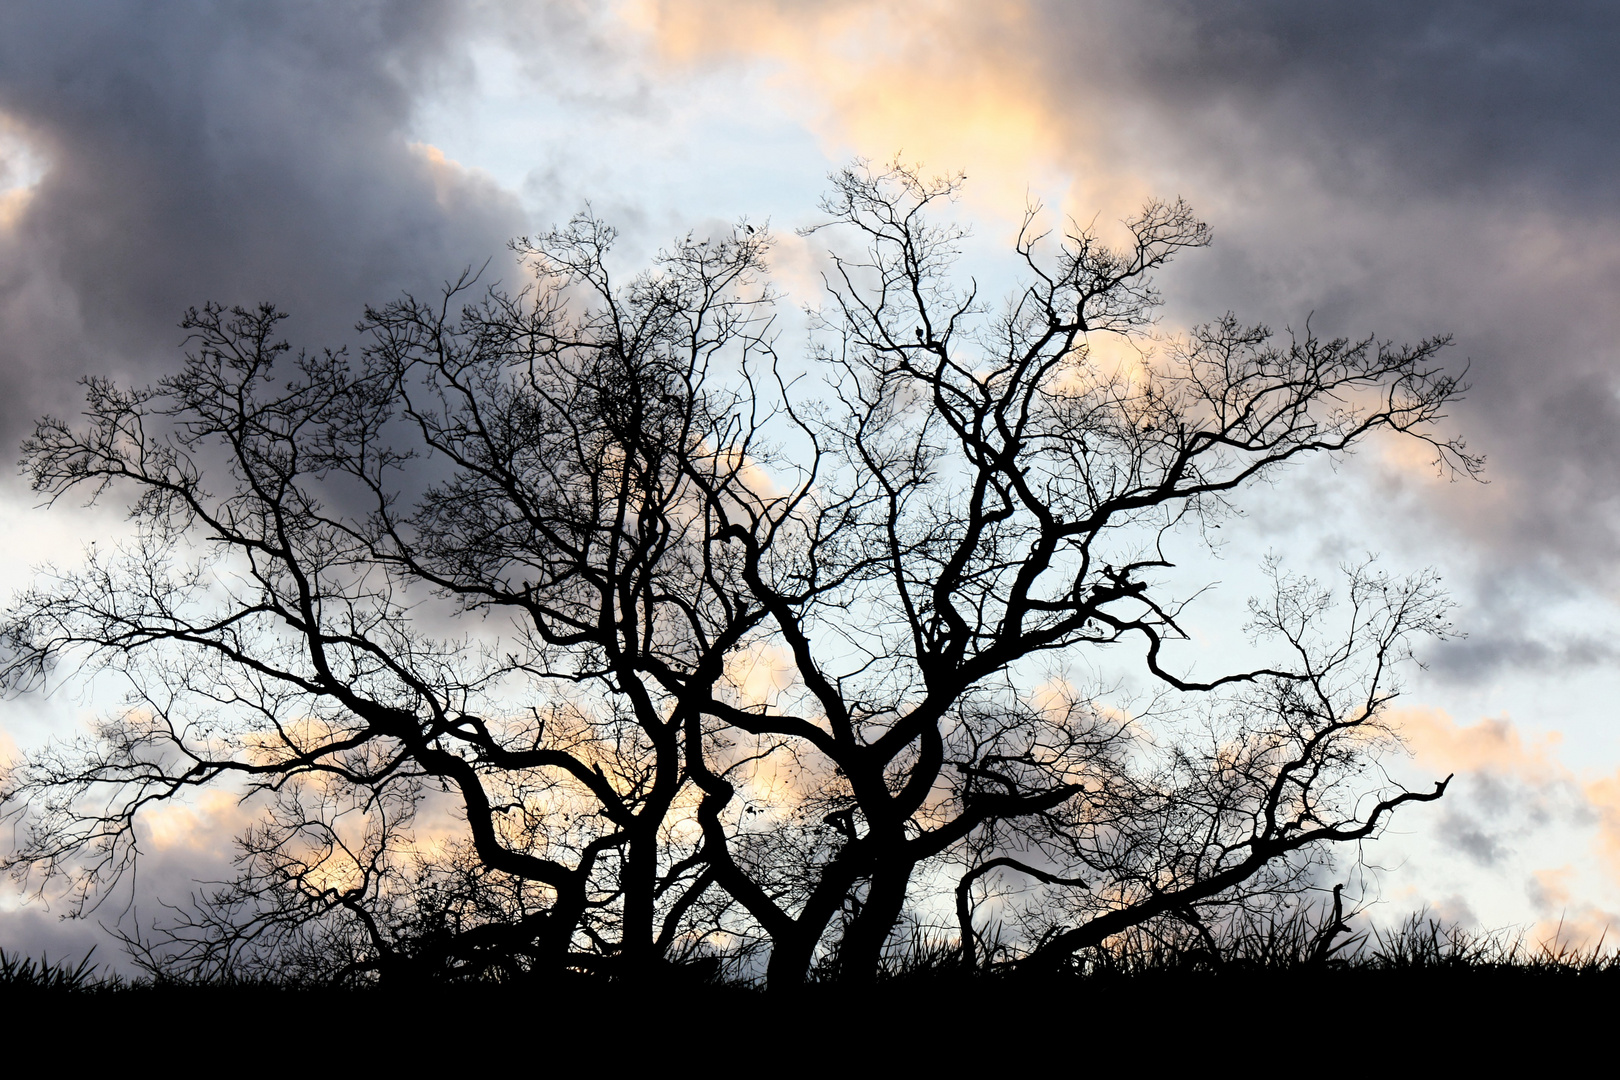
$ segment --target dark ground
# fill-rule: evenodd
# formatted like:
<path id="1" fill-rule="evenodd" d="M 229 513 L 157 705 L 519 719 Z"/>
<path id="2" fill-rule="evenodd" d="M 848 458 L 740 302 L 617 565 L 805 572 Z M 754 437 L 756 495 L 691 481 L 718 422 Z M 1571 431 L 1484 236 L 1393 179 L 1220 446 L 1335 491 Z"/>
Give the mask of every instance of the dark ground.
<path id="1" fill-rule="evenodd" d="M 181 986 L 78 990 L 0 988 L 0 1025 L 10 1049 L 2 1061 L 181 1071 L 301 1071 L 309 1066 L 363 1074 L 386 1062 L 428 1070 L 481 1071 L 511 1063 L 542 1074 L 560 1068 L 604 1076 L 658 1069 L 675 1073 L 822 1074 L 956 1070 L 977 1066 L 1017 1074 L 1108 1072 L 1150 1076 L 1259 1066 L 1286 1076 L 1395 1070 L 1458 1062 L 1564 1070 L 1591 1053 L 1612 1068 L 1614 1037 L 1620 1030 L 1620 972 L 1435 971 L 1349 971 L 1310 973 L 1181 973 L 1029 979 L 901 979 L 858 990 L 819 985 L 790 995 L 711 985 L 633 988 L 587 979 L 505 986 L 431 987 L 416 992 Z"/>

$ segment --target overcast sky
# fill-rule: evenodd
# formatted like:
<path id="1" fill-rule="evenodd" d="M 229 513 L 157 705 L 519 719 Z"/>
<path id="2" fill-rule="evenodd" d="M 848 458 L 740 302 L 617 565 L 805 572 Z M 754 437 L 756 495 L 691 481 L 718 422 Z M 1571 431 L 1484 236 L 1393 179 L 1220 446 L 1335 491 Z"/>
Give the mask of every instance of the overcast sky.
<path id="1" fill-rule="evenodd" d="M 1437 565 L 1456 597 L 1467 639 L 1431 650 L 1403 700 L 1414 755 L 1403 776 L 1460 775 L 1441 807 L 1416 809 L 1378 849 L 1388 910 L 1427 903 L 1468 922 L 1598 928 L 1620 909 L 1620 695 L 1615 641 L 1620 625 L 1620 185 L 1620 9 L 1601 3 L 1026 2 L 479 2 L 51 1 L 0 8 L 0 440 L 14 448 L 40 413 L 71 411 L 83 374 L 149 381 L 175 365 L 179 316 L 191 305 L 272 300 L 295 314 L 294 337 L 309 345 L 342 344 L 363 307 L 490 260 L 506 276 L 505 241 L 591 205 L 624 227 L 631 250 L 743 215 L 778 226 L 780 274 L 796 300 L 811 300 L 813 252 L 790 230 L 811 220 L 826 173 L 856 155 L 906 158 L 970 176 L 963 208 L 989 280 L 1027 197 L 1105 228 L 1153 194 L 1186 197 L 1215 228 L 1215 246 L 1184 258 L 1164 276 L 1166 333 L 1231 310 L 1248 320 L 1403 340 L 1450 332 L 1473 389 L 1447 422 L 1489 459 L 1487 485 L 1448 483 L 1393 447 L 1374 447 L 1340 470 L 1308 469 L 1253 497 L 1218 569 L 1232 596 L 1265 550 L 1283 550 L 1308 567 L 1379 550 L 1394 570 Z M 14 476 L 0 483 L 4 586 L 115 519 L 92 512 L 39 512 Z M 216 857 L 234 819 L 224 804 L 202 808 L 151 845 L 173 881 Z M 93 701 L 11 702 L 0 716 L 0 753 L 80 724 Z M 35 907 L 0 915 L 0 940 L 69 942 Z M 1231 636 L 1230 606 L 1213 605 L 1200 627 L 1211 640 Z"/>

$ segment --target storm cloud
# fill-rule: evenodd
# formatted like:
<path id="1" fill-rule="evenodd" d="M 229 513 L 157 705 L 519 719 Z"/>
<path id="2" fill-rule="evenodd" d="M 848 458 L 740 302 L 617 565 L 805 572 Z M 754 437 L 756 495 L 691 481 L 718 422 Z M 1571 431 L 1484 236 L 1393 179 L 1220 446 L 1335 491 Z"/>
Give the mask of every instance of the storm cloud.
<path id="1" fill-rule="evenodd" d="M 1163 276 L 1169 329 L 1235 312 L 1241 319 L 1335 336 L 1409 340 L 1449 333 L 1448 367 L 1468 367 L 1469 397 L 1446 422 L 1489 460 L 1488 485 L 1439 483 L 1420 454 L 1363 461 L 1352 498 L 1341 483 L 1315 494 L 1311 545 L 1371 546 L 1445 569 L 1472 642 L 1439 659 L 1434 674 L 1462 684 L 1506 677 L 1536 654 L 1591 668 L 1608 662 L 1607 650 L 1566 648 L 1572 618 L 1586 635 L 1611 636 L 1616 619 L 1609 599 L 1620 575 L 1620 191 L 1620 87 L 1613 62 L 1620 14 L 1605 4 L 1542 6 L 1513 2 L 1328 5 L 1178 0 L 911 4 L 847 0 L 749 5 L 648 0 L 662 57 L 692 70 L 728 61 L 788 69 L 789 103 L 829 143 L 882 159 L 899 149 L 940 169 L 963 168 L 992 202 L 1016 202 L 1028 184 L 1048 195 L 1068 184 L 1061 210 L 1108 224 L 1148 195 L 1185 196 L 1216 228 L 1213 249 L 1183 258 Z"/>
<path id="2" fill-rule="evenodd" d="M 1604 5 L 1572 5 L 1551 18 L 1544 7 L 1518 3 L 1313 5 L 1174 3 L 1041 8 L 1040 19 L 1065 29 L 1034 36 L 1054 85 L 1071 87 L 1082 102 L 1102 92 L 1140 138 L 1114 145 L 1139 168 L 1154 168 L 1223 220 L 1213 257 L 1184 267 L 1188 314 L 1226 306 L 1297 325 L 1307 311 L 1322 332 L 1409 338 L 1445 331 L 1457 337 L 1450 363 L 1470 362 L 1471 398 L 1451 421 L 1490 457 L 1495 491 L 1424 491 L 1401 508 L 1429 528 L 1438 515 L 1473 551 L 1485 576 L 1551 569 L 1571 577 L 1614 579 L 1620 474 L 1619 307 L 1611 301 L 1620 285 L 1620 101 L 1612 59 L 1620 32 L 1620 13 Z"/>
<path id="3" fill-rule="evenodd" d="M 402 287 L 429 288 L 466 265 L 483 263 L 527 224 L 513 195 L 410 139 L 414 102 L 440 82 L 456 78 L 464 5 L 428 0 L 333 5 L 307 2 L 219 3 L 164 1 L 8 5 L 0 19 L 0 118 L 42 171 L 0 234 L 0 403 L 0 437 L 12 446 L 40 409 L 71 406 L 74 376 L 94 372 L 146 379 L 174 364 L 180 314 L 207 299 L 232 305 L 270 301 L 295 314 L 295 336 L 320 344 L 340 339 L 368 302 L 385 300 Z"/>
<path id="4" fill-rule="evenodd" d="M 1217 247 L 1173 268 L 1171 318 L 1187 324 L 1233 309 L 1244 317 L 1338 334 L 1407 338 L 1454 333 L 1453 364 L 1469 363 L 1473 393 L 1451 422 L 1491 459 L 1489 491 L 1401 482 L 1385 493 L 1394 515 L 1455 537 L 1483 579 L 1530 573 L 1612 581 L 1620 526 L 1620 306 L 1611 302 L 1620 286 L 1620 108 L 1612 62 L 1620 15 L 1602 4 L 1567 6 L 1556 20 L 1523 3 L 1373 4 L 1326 8 L 1285 3 L 940 4 L 915 14 L 884 4 L 662 5 L 603 51 L 601 21 L 566 4 L 497 4 L 428 0 L 352 4 L 167 2 L 13 6 L 0 19 L 0 120 L 43 166 L 43 174 L 0 233 L 1 436 L 12 442 L 38 410 L 72 404 L 71 375 L 100 370 L 146 374 L 172 362 L 178 315 L 194 303 L 275 301 L 298 316 L 297 336 L 319 343 L 341 340 L 365 303 L 434 284 L 495 254 L 528 224 L 515 193 L 413 141 L 413 115 L 424 98 L 471 76 L 465 42 L 494 28 L 518 48 L 537 87 L 547 83 L 546 53 L 587 55 L 603 86 L 633 71 L 654 96 L 686 70 L 737 57 L 795 62 L 849 143 L 878 154 L 906 145 L 908 118 L 936 105 L 941 79 L 961 83 L 957 113 L 990 102 L 979 124 L 1031 130 L 1019 145 L 1099 187 L 1101 174 L 1131 177 L 1129 188 L 1186 196 L 1217 225 Z M 631 47 L 648 25 L 667 56 L 661 69 Z M 567 92 L 588 93 L 589 72 L 573 64 Z M 1033 174 L 1034 160 L 1002 167 Z"/>
<path id="5" fill-rule="evenodd" d="M 1469 364 L 1470 396 L 1446 423 L 1489 457 L 1489 485 L 1439 483 L 1423 463 L 1365 454 L 1351 474 L 1384 536 L 1409 539 L 1408 555 L 1442 564 L 1465 606 L 1457 621 L 1473 635 L 1431 656 L 1435 678 L 1452 685 L 1565 676 L 1613 667 L 1614 591 L 1620 576 L 1620 130 L 1620 10 L 1609 4 L 1470 3 L 1311 5 L 1275 0 L 1126 0 L 982 2 L 652 0 L 607 11 L 586 4 L 457 0 L 63 2 L 0 8 L 0 441 L 14 448 L 40 413 L 72 411 L 85 373 L 144 383 L 173 368 L 181 313 L 193 304 L 274 302 L 293 313 L 294 344 L 343 344 L 364 305 L 422 290 L 494 256 L 531 225 L 515 185 L 445 159 L 417 129 L 424 101 L 478 100 L 471 42 L 506 42 L 538 94 L 563 95 L 583 110 L 649 112 L 693 74 L 735 65 L 751 95 L 726 106 L 810 127 L 829 155 L 917 156 L 1012 198 L 1054 173 L 1072 185 L 1064 211 L 1122 217 L 1142 194 L 1183 195 L 1216 227 L 1215 247 L 1180 260 L 1164 277 L 1170 328 L 1221 315 L 1357 337 L 1455 336 L 1447 363 Z M 1482 865 L 1534 846 L 1518 835 L 1505 847 L 1488 785 L 1458 786 L 1461 808 L 1440 822 L 1441 840 Z M 1298 535 L 1364 537 L 1341 508 L 1344 480 L 1287 488 L 1272 518 Z M 579 175 L 551 183 L 570 200 L 612 166 L 628 191 L 668 162 L 589 162 L 581 151 Z M 680 169 L 731 168 L 770 151 L 691 147 Z M 560 166 L 537 159 L 526 165 L 536 188 Z M 1461 751 L 1447 742 L 1432 764 L 1443 775 Z"/>

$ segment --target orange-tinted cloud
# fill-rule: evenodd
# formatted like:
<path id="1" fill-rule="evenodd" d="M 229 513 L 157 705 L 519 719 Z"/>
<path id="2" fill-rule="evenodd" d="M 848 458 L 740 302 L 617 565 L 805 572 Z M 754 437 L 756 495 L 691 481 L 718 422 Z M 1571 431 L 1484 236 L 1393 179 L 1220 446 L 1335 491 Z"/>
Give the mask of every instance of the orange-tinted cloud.
<path id="1" fill-rule="evenodd" d="M 786 107 L 822 139 L 831 158 L 854 152 L 881 161 L 897 154 L 938 171 L 966 170 L 972 181 L 965 194 L 981 212 L 1008 219 L 1021 212 L 1031 183 L 1061 204 L 1054 209 L 1089 214 L 1102 206 L 1105 218 L 1124 217 L 1150 193 L 1139 174 L 1116 166 L 1117 109 L 1088 108 L 1088 102 L 1053 84 L 1037 56 L 1044 23 L 1020 0 L 986 4 L 938 0 L 925 4 L 888 2 L 766 3 L 744 6 L 712 1 L 643 0 L 626 8 L 628 23 L 650 36 L 658 56 L 671 65 L 698 65 L 727 59 L 766 65 Z"/>
<path id="2" fill-rule="evenodd" d="M 204 790 L 191 802 L 163 802 L 150 807 L 140 818 L 143 843 L 156 851 L 182 850 L 223 857 L 231 851 L 234 841 L 258 816 L 252 810 L 244 807 L 238 794 L 225 790 Z"/>
<path id="3" fill-rule="evenodd" d="M 1526 943 L 1531 949 L 1556 955 L 1570 951 L 1580 952 L 1614 945 L 1614 931 L 1620 927 L 1620 917 L 1595 905 L 1581 902 L 1575 894 L 1576 867 L 1566 865 L 1534 872 L 1530 886 L 1531 900 L 1543 915 L 1528 934 Z"/>
<path id="4" fill-rule="evenodd" d="M 792 654 L 784 647 L 767 643 L 760 643 L 729 656 L 727 664 L 727 677 L 735 689 L 744 707 L 774 707 L 783 693 L 797 684 L 798 674 Z"/>
<path id="5" fill-rule="evenodd" d="M 11 228 L 20 220 L 35 192 L 37 183 L 45 168 L 43 158 L 15 121 L 0 112 L 0 230 Z"/>
<path id="6" fill-rule="evenodd" d="M 1539 785 L 1572 775 L 1556 755 L 1563 736 L 1555 731 L 1527 741 L 1507 717 L 1487 718 L 1468 726 L 1458 725 L 1447 713 L 1432 709 L 1395 710 L 1390 716 L 1421 766 L 1440 772 L 1489 772 L 1517 777 Z"/>
<path id="7" fill-rule="evenodd" d="M 0 727 L 0 773 L 20 761 L 22 756 L 15 740 L 4 727 Z"/>
<path id="8" fill-rule="evenodd" d="M 1582 778 L 1560 758 L 1561 734 L 1555 731 L 1527 738 L 1507 717 L 1488 718 L 1471 725 L 1460 725 L 1442 711 L 1430 709 L 1397 711 L 1393 718 L 1420 766 L 1431 773 L 1471 774 L 1513 780 L 1540 794 L 1557 789 L 1572 796 L 1596 824 L 1592 845 L 1598 865 L 1612 883 L 1620 883 L 1620 773 Z M 1576 948 L 1594 945 L 1614 919 L 1609 913 L 1575 895 L 1577 868 L 1565 866 L 1535 870 L 1528 890 L 1533 904 L 1545 916 L 1530 935 L 1534 945 L 1553 940 Z"/>
<path id="9" fill-rule="evenodd" d="M 1599 851 L 1610 874 L 1620 881 L 1620 771 L 1585 784 L 1583 790 L 1588 801 L 1599 814 Z"/>

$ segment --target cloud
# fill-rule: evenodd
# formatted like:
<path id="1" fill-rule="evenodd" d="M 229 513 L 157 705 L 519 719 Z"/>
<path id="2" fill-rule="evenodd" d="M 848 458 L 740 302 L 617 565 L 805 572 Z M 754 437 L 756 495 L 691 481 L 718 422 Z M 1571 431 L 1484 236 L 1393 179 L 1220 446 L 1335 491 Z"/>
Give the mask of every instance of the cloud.
<path id="1" fill-rule="evenodd" d="M 1597 778 L 1586 783 L 1583 789 L 1588 801 L 1598 814 L 1600 825 L 1599 838 L 1599 850 L 1610 873 L 1620 881 L 1620 771 L 1613 775 Z"/>
<path id="2" fill-rule="evenodd" d="M 1541 916 L 1527 936 L 1531 949 L 1553 955 L 1599 949 L 1605 944 L 1612 944 L 1615 929 L 1620 926 L 1620 916 L 1591 903 L 1582 902 L 1575 894 L 1578 872 L 1575 866 L 1566 865 L 1537 871 L 1531 875 L 1526 887 L 1526 894 Z"/>
<path id="3" fill-rule="evenodd" d="M 426 100 L 477 102 L 469 42 L 504 41 L 545 91 L 583 115 L 656 114 L 674 87 L 728 65 L 750 68 L 775 94 L 747 108 L 800 119 L 832 155 L 894 153 L 969 172 L 970 215 L 1008 229 L 1030 190 L 1105 230 L 1150 194 L 1185 194 L 1217 225 L 1217 247 L 1182 260 L 1168 273 L 1171 324 L 1196 322 L 1225 311 L 1329 332 L 1407 337 L 1455 330 L 1454 363 L 1472 362 L 1473 393 L 1448 422 L 1491 458 L 1491 486 L 1441 484 L 1397 455 L 1364 459 L 1389 507 L 1377 526 L 1448 565 L 1468 605 L 1459 623 L 1483 627 L 1492 595 L 1551 574 L 1572 589 L 1620 585 L 1620 384 L 1613 341 L 1620 340 L 1620 197 L 1606 180 L 1618 162 L 1610 57 L 1620 17 L 1596 5 L 1555 21 L 1522 4 L 1367 5 L 1332 11 L 1283 3 L 860 2 L 730 4 L 642 0 L 615 6 L 398 0 L 335 7 L 288 0 L 242 8 L 169 1 L 17 7 L 0 16 L 0 209 L 0 367 L 6 380 L 0 436 L 13 444 L 38 412 L 76 407 L 70 374 L 116 372 L 143 379 L 173 362 L 179 312 L 203 300 L 276 301 L 296 313 L 295 340 L 341 342 L 362 306 L 481 262 L 527 226 L 516 195 L 416 139 L 412 121 Z M 1566 646 L 1536 631 L 1533 646 L 1483 633 L 1445 655 L 1472 677 L 1535 661 L 1583 666 L 1606 662 L 1604 650 Z M 814 269 L 789 240 L 778 254 L 787 276 L 814 284 Z M 549 177 L 557 162 L 534 161 L 530 177 Z"/>
<path id="4" fill-rule="evenodd" d="M 791 652 L 784 647 L 767 643 L 758 643 L 731 655 L 727 662 L 727 678 L 738 697 L 738 704 L 745 708 L 780 708 L 781 697 L 799 685 L 797 669 Z"/>
<path id="5" fill-rule="evenodd" d="M 1473 630 L 1469 637 L 1435 650 L 1433 666 L 1438 674 L 1453 681 L 1472 681 L 1487 673 L 1509 671 L 1534 677 L 1614 663 L 1620 650 L 1609 637 L 1592 634 L 1552 632 L 1545 636 L 1525 634 L 1520 627 L 1498 625 L 1493 622 Z"/>
<path id="6" fill-rule="evenodd" d="M 64 920 L 39 905 L 16 910 L 0 903 L 0 924 L 4 933 L 0 946 L 10 956 L 24 957 L 56 963 L 67 960 L 74 965 L 93 952 L 92 965 L 100 971 L 118 967 L 113 944 L 89 922 Z"/>
<path id="7" fill-rule="evenodd" d="M 76 413 L 78 376 L 94 373 L 144 383 L 174 368 L 183 310 L 210 300 L 234 305 L 271 301 L 291 312 L 294 344 L 342 344 L 367 302 L 386 301 L 403 288 L 424 290 L 503 251 L 506 240 L 529 226 L 516 195 L 417 140 L 412 119 L 423 98 L 465 75 L 461 59 L 466 38 L 479 30 L 471 5 L 450 0 L 370 0 L 340 5 L 288 0 L 243 5 L 174 0 L 106 1 L 0 7 L 0 441 L 13 449 L 41 412 Z M 181 902 L 197 881 L 230 877 L 231 839 L 248 820 L 227 793 L 160 809 L 141 825 L 146 848 L 137 899 Z M 7 948 L 78 949 L 96 936 L 86 926 L 54 932 L 50 918 L 31 908 L 0 911 Z M 62 536 L 61 522 L 15 516 L 10 553 L 21 568 L 47 540 L 69 562 L 78 538 Z M 39 742 L 38 724 L 12 716 L 0 754 Z M 95 916 L 116 921 L 129 892 Z"/>
<path id="8" fill-rule="evenodd" d="M 1420 765 L 1449 772 L 1468 772 L 1519 779 L 1542 786 L 1564 779 L 1570 774 L 1557 755 L 1562 736 L 1554 731 L 1528 741 L 1506 717 L 1486 718 L 1473 725 L 1459 726 L 1446 714 L 1436 710 L 1412 709 L 1396 711 L 1391 717 Z"/>
<path id="9" fill-rule="evenodd" d="M 73 375 L 110 372 L 144 380 L 174 363 L 180 313 L 206 300 L 248 304 L 270 299 L 295 314 L 297 335 L 317 345 L 344 338 L 366 302 L 384 301 L 404 287 L 428 288 L 469 264 L 481 264 L 527 225 L 514 195 L 411 140 L 412 108 L 438 81 L 451 78 L 468 23 L 463 5 L 435 0 L 385 0 L 337 6 L 292 0 L 243 6 L 156 1 L 8 6 L 0 17 L 0 112 L 12 137 L 43 165 L 20 207 L 12 196 L 0 234 L 0 367 L 4 380 L 0 438 L 13 445 L 39 410 L 71 408 Z"/>
<path id="10" fill-rule="evenodd" d="M 831 158 L 854 151 L 884 160 L 897 152 L 941 170 L 968 169 L 975 180 L 967 196 L 978 208 L 1017 218 L 1030 185 L 1059 180 L 1054 168 L 1070 164 L 1069 146 L 1095 146 L 1095 139 L 1075 138 L 1101 130 L 1103 118 L 1084 110 L 1054 110 L 1044 83 L 1048 74 L 1029 51 L 1032 38 L 1045 30 L 1041 14 L 1026 4 L 935 3 L 924 5 L 884 2 L 762 3 L 740 11 L 734 5 L 650 0 L 630 6 L 631 21 L 652 35 L 655 51 L 667 64 L 693 67 L 727 61 L 762 62 L 774 71 L 781 104 L 818 132 Z M 1147 193 L 1139 178 L 1117 169 L 1107 180 L 1127 187 L 1122 199 L 1129 207 Z"/>
<path id="11" fill-rule="evenodd" d="M 1440 840 L 1454 850 L 1460 852 L 1480 866 L 1495 867 L 1511 852 L 1500 842 L 1500 836 L 1466 815 L 1454 812 L 1448 808 L 1448 812 L 1443 815 L 1438 829 Z"/>
<path id="12" fill-rule="evenodd" d="M 1391 461 L 1363 460 L 1386 506 L 1375 527 L 1447 565 L 1465 600 L 1464 627 L 1505 587 L 1614 590 L 1620 563 L 1620 374 L 1614 342 L 1620 339 L 1620 193 L 1610 180 L 1620 162 L 1614 47 L 1620 38 L 1620 11 L 1584 4 L 1553 20 L 1528 3 L 1369 4 L 1333 8 L 1285 3 L 1008 0 L 994 5 L 964 0 L 735 4 L 646 0 L 631 9 L 667 65 L 751 64 L 773 74 L 784 106 L 820 133 L 829 151 L 885 157 L 898 149 L 939 169 L 966 168 L 976 216 L 995 206 L 1004 222 L 1022 208 L 1025 185 L 1103 227 L 1130 212 L 1144 194 L 1184 195 L 1215 224 L 1215 248 L 1182 260 L 1166 274 L 1170 323 L 1197 323 L 1230 308 L 1241 316 L 1353 336 L 1457 335 L 1448 364 L 1470 364 L 1471 394 L 1446 423 L 1490 457 L 1491 486 L 1445 485 Z M 1455 654 L 1473 673 L 1508 669 L 1527 655 L 1507 639 Z M 1608 662 L 1607 651 L 1563 644 L 1537 631 L 1545 661 L 1585 666 Z M 1321 530 L 1350 527 L 1329 515 Z"/>
<path id="13" fill-rule="evenodd" d="M 1451 895 L 1428 905 L 1435 918 L 1443 924 L 1456 926 L 1470 929 L 1478 926 L 1481 921 L 1466 898 L 1458 895 Z"/>
<path id="14" fill-rule="evenodd" d="M 1528 738 L 1505 716 L 1461 726 L 1441 711 L 1415 709 L 1396 712 L 1393 717 L 1420 769 L 1431 774 L 1457 774 L 1445 799 L 1435 839 L 1448 854 L 1459 854 L 1476 865 L 1506 874 L 1515 860 L 1539 861 L 1547 857 L 1540 839 L 1550 832 L 1588 835 L 1591 858 L 1583 863 L 1586 876 L 1572 866 L 1532 868 L 1526 894 L 1541 921 L 1531 936 L 1535 942 L 1550 939 L 1558 927 L 1548 917 L 1568 914 L 1566 942 L 1590 945 L 1608 918 L 1592 901 L 1595 889 L 1607 893 L 1620 886 L 1620 773 L 1582 775 L 1563 761 L 1563 737 L 1555 731 Z"/>
<path id="15" fill-rule="evenodd" d="M 1445 566 L 1467 602 L 1457 621 L 1474 636 L 1436 652 L 1436 672 L 1456 683 L 1612 665 L 1610 638 L 1532 618 L 1552 598 L 1613 605 L 1620 538 L 1620 191 L 1614 63 L 1620 11 L 1578 4 L 1554 19 L 1526 2 L 1369 3 L 1337 8 L 1283 2 L 866 0 L 516 4 L 454 0 L 276 0 L 250 5 L 89 0 L 0 10 L 0 438 L 13 446 L 39 412 L 75 409 L 74 376 L 94 372 L 145 382 L 174 363 L 180 312 L 205 300 L 278 303 L 295 313 L 295 341 L 341 343 L 364 303 L 423 288 L 494 254 L 528 225 L 515 193 L 422 140 L 414 123 L 424 101 L 476 82 L 467 42 L 504 33 L 522 65 L 585 114 L 658 114 L 660 94 L 694 74 L 732 63 L 762 74 L 773 99 L 724 102 L 737 113 L 780 111 L 813 129 L 830 156 L 904 154 L 939 169 L 966 168 L 971 215 L 1004 230 L 1031 191 L 1105 229 L 1150 194 L 1185 195 L 1216 224 L 1217 246 L 1180 261 L 1166 276 L 1170 327 L 1226 311 L 1339 335 L 1457 333 L 1452 361 L 1472 363 L 1470 397 L 1448 422 L 1491 458 L 1491 486 L 1439 484 L 1399 451 L 1360 459 L 1379 528 Z M 1620 875 L 1620 779 L 1573 770 L 1552 738 L 1529 738 L 1505 718 L 1464 726 L 1439 713 L 1411 713 L 1408 731 L 1420 766 L 1462 774 L 1441 820 L 1441 840 L 1469 860 L 1497 867 L 1524 849 L 1518 819 L 1595 827 L 1597 857 Z M 790 280 L 814 284 L 817 254 L 789 236 L 777 254 Z M 1329 499 L 1308 522 L 1321 536 L 1362 528 Z M 575 193 L 589 184 L 535 161 L 534 191 Z M 768 662 L 745 675 L 749 694 L 781 692 Z"/>
<path id="16" fill-rule="evenodd" d="M 160 852 L 176 850 L 223 860 L 235 837 L 244 832 L 258 817 L 253 808 L 244 805 L 239 795 L 228 790 L 209 789 L 188 802 L 165 802 L 154 805 L 141 819 L 140 836 L 144 848 Z"/>

